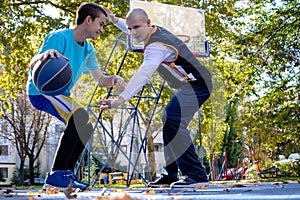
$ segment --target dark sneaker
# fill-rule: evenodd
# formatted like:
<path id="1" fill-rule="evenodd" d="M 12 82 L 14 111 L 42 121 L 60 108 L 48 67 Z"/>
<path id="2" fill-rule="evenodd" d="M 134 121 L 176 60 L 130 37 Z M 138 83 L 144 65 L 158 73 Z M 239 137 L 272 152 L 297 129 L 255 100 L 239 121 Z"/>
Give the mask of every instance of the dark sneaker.
<path id="1" fill-rule="evenodd" d="M 171 183 L 176 182 L 174 181 L 178 181 L 172 177 L 168 176 L 169 175 L 162 174 L 158 179 L 152 182 L 150 182 L 148 183 L 148 187 L 169 187 Z"/>
<path id="2" fill-rule="evenodd" d="M 87 185 L 82 182 L 76 181 L 78 180 L 76 176 L 69 170 L 55 170 L 57 171 L 48 172 L 43 188 L 44 189 L 55 187 L 55 188 L 60 189 L 67 188 L 72 181 L 72 187 L 74 188 L 78 188 L 83 191 L 87 189 L 88 185 Z M 76 179 L 74 178 L 75 176 L 76 178 Z"/>
<path id="3" fill-rule="evenodd" d="M 67 170 L 67 173 L 70 175 L 68 175 L 71 179 L 76 181 L 80 183 L 88 186 L 89 188 L 89 184 L 86 182 L 84 182 L 78 179 L 77 176 L 75 176 L 73 172 L 71 170 Z"/>
<path id="4" fill-rule="evenodd" d="M 181 177 L 179 181 L 173 182 L 170 186 L 170 188 L 198 188 L 202 186 L 206 186 L 210 184 L 209 183 L 207 180 L 201 181 L 197 181 L 193 179 L 188 177 L 189 176 L 184 176 L 182 177 Z"/>

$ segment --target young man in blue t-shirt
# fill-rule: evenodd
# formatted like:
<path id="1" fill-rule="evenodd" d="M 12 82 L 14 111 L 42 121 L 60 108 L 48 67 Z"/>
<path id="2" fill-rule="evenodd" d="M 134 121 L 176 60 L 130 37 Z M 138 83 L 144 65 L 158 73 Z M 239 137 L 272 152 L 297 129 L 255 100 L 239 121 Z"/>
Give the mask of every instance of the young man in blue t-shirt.
<path id="1" fill-rule="evenodd" d="M 89 121 L 88 113 L 83 107 L 70 97 L 70 91 L 76 82 L 83 73 L 91 73 L 94 80 L 98 82 L 99 86 L 115 86 L 116 92 L 120 94 L 125 88 L 123 79 L 116 75 L 107 76 L 103 75 L 97 62 L 95 50 L 92 46 L 86 39 L 90 39 L 95 40 L 99 34 L 103 32 L 106 21 L 107 15 L 102 7 L 94 3 L 82 3 L 79 7 L 76 14 L 76 26 L 72 29 L 61 30 L 52 32 L 47 35 L 42 46 L 37 53 L 32 59 L 30 63 L 30 71 L 27 86 L 27 91 L 28 97 L 32 105 L 37 109 L 48 113 L 56 117 L 66 125 L 66 128 L 60 139 L 54 159 L 51 172 L 48 172 L 45 182 L 44 189 L 50 187 L 65 188 L 72 182 L 73 187 L 85 190 L 89 185 L 79 180 L 72 172 L 93 131 L 93 127 Z M 32 70 L 37 61 L 47 58 L 50 54 L 51 57 L 62 57 L 68 60 L 73 72 L 72 81 L 68 89 L 62 94 L 54 96 L 48 96 L 40 93 L 34 85 L 32 78 Z"/>

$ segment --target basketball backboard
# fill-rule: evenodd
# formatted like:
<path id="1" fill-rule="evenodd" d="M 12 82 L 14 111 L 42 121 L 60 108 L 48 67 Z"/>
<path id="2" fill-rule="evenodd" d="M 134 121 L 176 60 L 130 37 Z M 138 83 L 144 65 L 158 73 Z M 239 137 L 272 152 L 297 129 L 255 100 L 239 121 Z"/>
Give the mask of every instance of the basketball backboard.
<path id="1" fill-rule="evenodd" d="M 195 56 L 204 57 L 209 56 L 209 49 L 208 44 L 205 37 L 205 22 L 204 11 L 199 9 L 192 8 L 172 5 L 155 2 L 142 1 L 136 0 L 130 0 L 130 9 L 137 8 L 141 8 L 145 10 L 150 18 L 153 25 L 157 25 L 161 26 L 165 28 L 171 32 L 176 35 L 185 42 L 188 47 L 193 51 Z M 143 48 L 143 44 L 137 44 L 130 36 L 128 41 L 130 49 L 136 51 Z"/>

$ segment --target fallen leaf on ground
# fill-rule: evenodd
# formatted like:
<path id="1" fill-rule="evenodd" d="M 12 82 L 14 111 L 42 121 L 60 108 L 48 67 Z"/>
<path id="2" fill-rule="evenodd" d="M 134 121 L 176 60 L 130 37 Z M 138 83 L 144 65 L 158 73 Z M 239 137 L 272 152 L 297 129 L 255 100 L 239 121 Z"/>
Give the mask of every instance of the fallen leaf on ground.
<path id="1" fill-rule="evenodd" d="M 28 194 L 36 194 L 37 195 L 42 194 L 42 192 L 44 191 L 40 190 L 36 192 L 30 191 L 26 193 Z"/>
<path id="2" fill-rule="evenodd" d="M 150 191 L 145 191 L 145 194 L 155 194 L 157 193 L 153 190 L 148 190 Z"/>
<path id="3" fill-rule="evenodd" d="M 77 198 L 77 194 L 72 193 L 77 190 L 72 189 L 74 188 L 73 187 L 71 180 L 70 183 L 67 188 L 63 189 L 62 190 L 65 195 L 68 199 L 75 199 Z"/>
<path id="4" fill-rule="evenodd" d="M 123 193 L 125 191 L 122 189 L 114 189 L 113 192 L 119 193 Z"/>
<path id="5" fill-rule="evenodd" d="M 5 193 L 8 194 L 13 193 L 13 190 L 9 189 L 7 189 Z"/>
<path id="6" fill-rule="evenodd" d="M 235 184 L 234 187 L 247 187 L 241 184 Z"/>
<path id="7" fill-rule="evenodd" d="M 57 188 L 53 187 L 54 188 L 47 188 L 46 190 L 46 194 L 51 194 L 49 195 L 54 194 L 58 194 L 60 192 Z"/>
<path id="8" fill-rule="evenodd" d="M 114 198 L 114 200 L 133 200 L 127 193 L 123 191 L 122 195 L 119 197 Z"/>

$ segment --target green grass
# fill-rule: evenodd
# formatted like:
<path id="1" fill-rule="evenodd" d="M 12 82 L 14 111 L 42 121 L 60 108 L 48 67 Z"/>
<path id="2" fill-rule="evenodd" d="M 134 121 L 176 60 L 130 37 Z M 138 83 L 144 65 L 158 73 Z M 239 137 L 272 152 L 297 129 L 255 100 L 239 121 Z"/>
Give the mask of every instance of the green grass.
<path id="1" fill-rule="evenodd" d="M 277 178 L 266 178 L 258 180 L 261 182 L 275 182 L 290 181 L 300 181 L 300 177 L 279 177 Z"/>
<path id="2" fill-rule="evenodd" d="M 20 185 L 22 186 L 18 186 L 14 185 L 10 186 L 6 185 L 8 186 L 0 186 L 0 188 L 8 188 L 21 189 L 25 189 L 23 190 L 28 189 L 33 189 L 31 188 L 40 189 L 38 188 L 42 189 L 43 187 L 43 185 L 28 186 L 24 186 Z"/>

